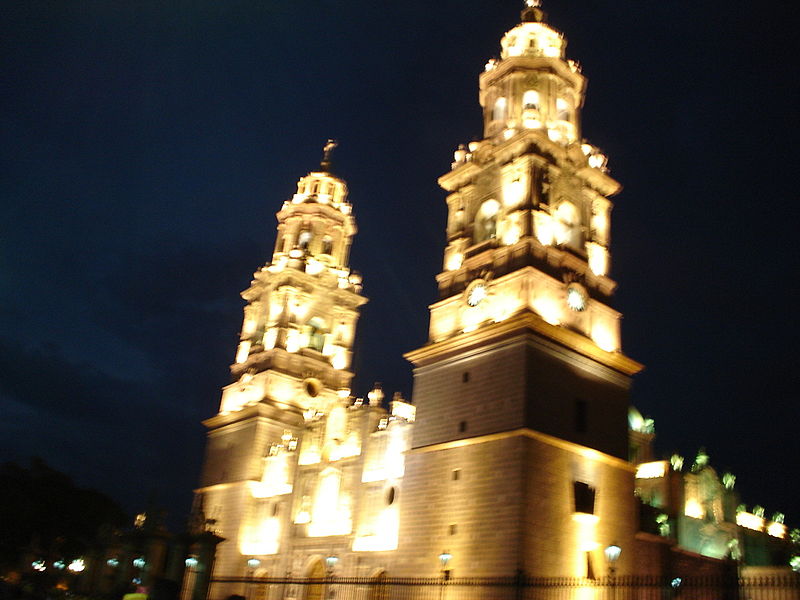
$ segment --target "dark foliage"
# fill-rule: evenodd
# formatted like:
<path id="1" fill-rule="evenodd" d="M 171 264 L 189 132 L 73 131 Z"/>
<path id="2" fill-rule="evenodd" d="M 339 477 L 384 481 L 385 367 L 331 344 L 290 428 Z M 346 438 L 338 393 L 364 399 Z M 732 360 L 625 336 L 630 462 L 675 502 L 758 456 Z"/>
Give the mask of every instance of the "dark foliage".
<path id="1" fill-rule="evenodd" d="M 11 566 L 16 564 L 29 549 L 47 558 L 68 560 L 84 553 L 105 534 L 125 524 L 127 520 L 122 510 L 112 499 L 97 491 L 77 487 L 68 476 L 51 468 L 40 459 L 33 458 L 29 468 L 11 462 L 0 465 L 0 565 Z"/>

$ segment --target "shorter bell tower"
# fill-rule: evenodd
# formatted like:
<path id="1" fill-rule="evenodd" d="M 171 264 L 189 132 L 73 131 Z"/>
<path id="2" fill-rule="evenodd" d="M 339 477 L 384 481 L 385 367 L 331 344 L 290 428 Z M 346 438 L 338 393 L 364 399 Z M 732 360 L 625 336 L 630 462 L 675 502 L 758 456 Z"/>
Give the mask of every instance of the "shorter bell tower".
<path id="1" fill-rule="evenodd" d="M 293 517 L 292 494 L 297 477 L 298 459 L 307 423 L 325 418 L 349 404 L 352 350 L 359 308 L 368 300 L 361 295 L 361 277 L 349 268 L 349 254 L 356 226 L 345 182 L 331 172 L 331 157 L 337 142 L 328 140 L 320 167 L 299 180 L 295 194 L 284 202 L 277 216 L 277 238 L 271 260 L 254 273 L 250 286 L 241 293 L 246 303 L 240 339 L 231 368 L 232 383 L 224 387 L 218 414 L 203 422 L 209 433 L 200 489 L 196 490 L 208 518 L 212 519 L 218 532 L 226 541 L 219 546 L 216 571 L 228 574 L 243 573 L 248 555 L 276 555 L 289 540 Z M 319 446 L 322 454 L 335 443 Z"/>

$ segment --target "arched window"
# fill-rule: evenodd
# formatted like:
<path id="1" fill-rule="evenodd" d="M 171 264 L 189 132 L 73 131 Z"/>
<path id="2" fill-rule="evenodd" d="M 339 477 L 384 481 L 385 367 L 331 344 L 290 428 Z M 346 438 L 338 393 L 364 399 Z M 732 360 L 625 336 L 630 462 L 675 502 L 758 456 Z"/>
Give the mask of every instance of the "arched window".
<path id="1" fill-rule="evenodd" d="M 317 559 L 314 563 L 307 568 L 306 573 L 306 578 L 321 581 L 304 586 L 306 590 L 305 600 L 323 600 L 324 584 L 321 580 L 325 577 L 326 573 L 324 565 L 321 559 Z"/>
<path id="2" fill-rule="evenodd" d="M 538 91 L 534 90 L 527 90 L 523 96 L 523 110 L 527 111 L 532 110 L 539 111 L 540 107 L 540 96 Z"/>
<path id="3" fill-rule="evenodd" d="M 304 251 L 308 251 L 312 238 L 312 233 L 308 230 L 304 230 L 299 233 L 298 239 L 298 247 Z"/>
<path id="4" fill-rule="evenodd" d="M 561 202 L 556 210 L 556 220 L 555 235 L 557 243 L 570 246 L 580 250 L 581 243 L 580 220 L 579 212 L 575 205 L 568 201 Z"/>
<path id="5" fill-rule="evenodd" d="M 476 243 L 495 238 L 497 227 L 497 217 L 500 206 L 497 200 L 489 199 L 483 203 L 476 214 L 474 226 L 474 240 Z"/>
<path id="6" fill-rule="evenodd" d="M 325 235 L 322 241 L 322 254 L 332 255 L 333 247 L 333 240 L 331 236 Z"/>
<path id="7" fill-rule="evenodd" d="M 499 97 L 495 102 L 492 113 L 492 121 L 503 121 L 506 117 L 507 101 L 505 97 Z"/>
<path id="8" fill-rule="evenodd" d="M 540 128 L 542 125 L 540 109 L 540 95 L 538 91 L 534 90 L 527 90 L 523 95 L 523 108 L 522 119 L 524 127 L 529 129 L 536 128 Z"/>
<path id="9" fill-rule="evenodd" d="M 308 323 L 309 333 L 309 340 L 308 347 L 321 352 L 323 349 L 325 341 L 325 323 L 317 317 L 313 317 Z"/>
<path id="10" fill-rule="evenodd" d="M 571 116 L 570 105 L 568 101 L 564 98 L 557 98 L 556 103 L 556 120 L 561 121 L 571 121 Z"/>

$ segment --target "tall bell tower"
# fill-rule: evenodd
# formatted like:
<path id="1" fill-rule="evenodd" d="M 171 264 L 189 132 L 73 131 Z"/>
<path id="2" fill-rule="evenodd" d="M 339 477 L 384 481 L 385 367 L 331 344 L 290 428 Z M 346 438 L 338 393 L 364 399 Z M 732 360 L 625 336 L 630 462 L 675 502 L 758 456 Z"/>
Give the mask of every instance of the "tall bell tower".
<path id="1" fill-rule="evenodd" d="M 337 143 L 328 141 L 320 167 L 299 180 L 296 193 L 277 212 L 277 238 L 271 261 L 254 273 L 253 281 L 241 295 L 247 302 L 237 351 L 230 369 L 233 382 L 224 388 L 218 414 L 204 422 L 209 434 L 200 488 L 196 490 L 206 516 L 214 521 L 225 542 L 219 547 L 216 566 L 217 572 L 228 574 L 244 573 L 248 555 L 273 555 L 285 549 L 291 537 L 293 518 L 293 487 L 298 478 L 298 455 L 307 423 L 315 422 L 350 404 L 351 354 L 359 307 L 367 301 L 361 294 L 361 277 L 349 269 L 349 253 L 356 226 L 345 182 L 331 172 L 331 154 Z"/>
<path id="2" fill-rule="evenodd" d="M 633 545 L 635 521 L 632 466 L 627 461 L 627 418 L 630 377 L 643 367 L 621 352 L 620 315 L 610 304 L 616 283 L 609 277 L 611 197 L 622 187 L 609 175 L 604 154 L 582 137 L 580 115 L 587 83 L 578 64 L 565 58 L 566 39 L 546 22 L 538 0 L 528 0 L 519 24 L 502 37 L 500 58 L 489 60 L 479 78 L 479 99 L 483 112 L 483 137 L 456 149 L 452 169 L 438 180 L 448 194 L 447 243 L 441 272 L 437 276 L 440 299 L 430 307 L 429 343 L 406 356 L 415 366 L 414 400 L 417 407 L 417 421 L 407 465 L 405 507 L 417 507 L 401 521 L 401 538 L 418 549 L 418 569 L 435 564 L 435 556 L 447 549 L 456 576 L 515 574 L 519 569 L 540 576 L 590 576 L 602 568 L 602 548 L 612 543 Z M 423 490 L 439 490 L 432 501 Z"/>

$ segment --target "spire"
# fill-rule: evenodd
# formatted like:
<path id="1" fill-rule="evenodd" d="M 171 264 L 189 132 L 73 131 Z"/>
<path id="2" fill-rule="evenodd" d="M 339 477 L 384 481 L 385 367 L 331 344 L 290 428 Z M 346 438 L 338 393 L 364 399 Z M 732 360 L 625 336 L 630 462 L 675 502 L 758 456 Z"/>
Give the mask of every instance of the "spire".
<path id="1" fill-rule="evenodd" d="M 323 158 L 321 162 L 320 167 L 323 172 L 331 172 L 331 155 L 333 150 L 338 146 L 338 141 L 329 138 L 323 149 Z"/>
<path id="2" fill-rule="evenodd" d="M 544 12 L 541 8 L 541 0 L 525 0 L 525 7 L 522 12 L 521 17 L 522 22 L 543 22 L 546 16 Z"/>

